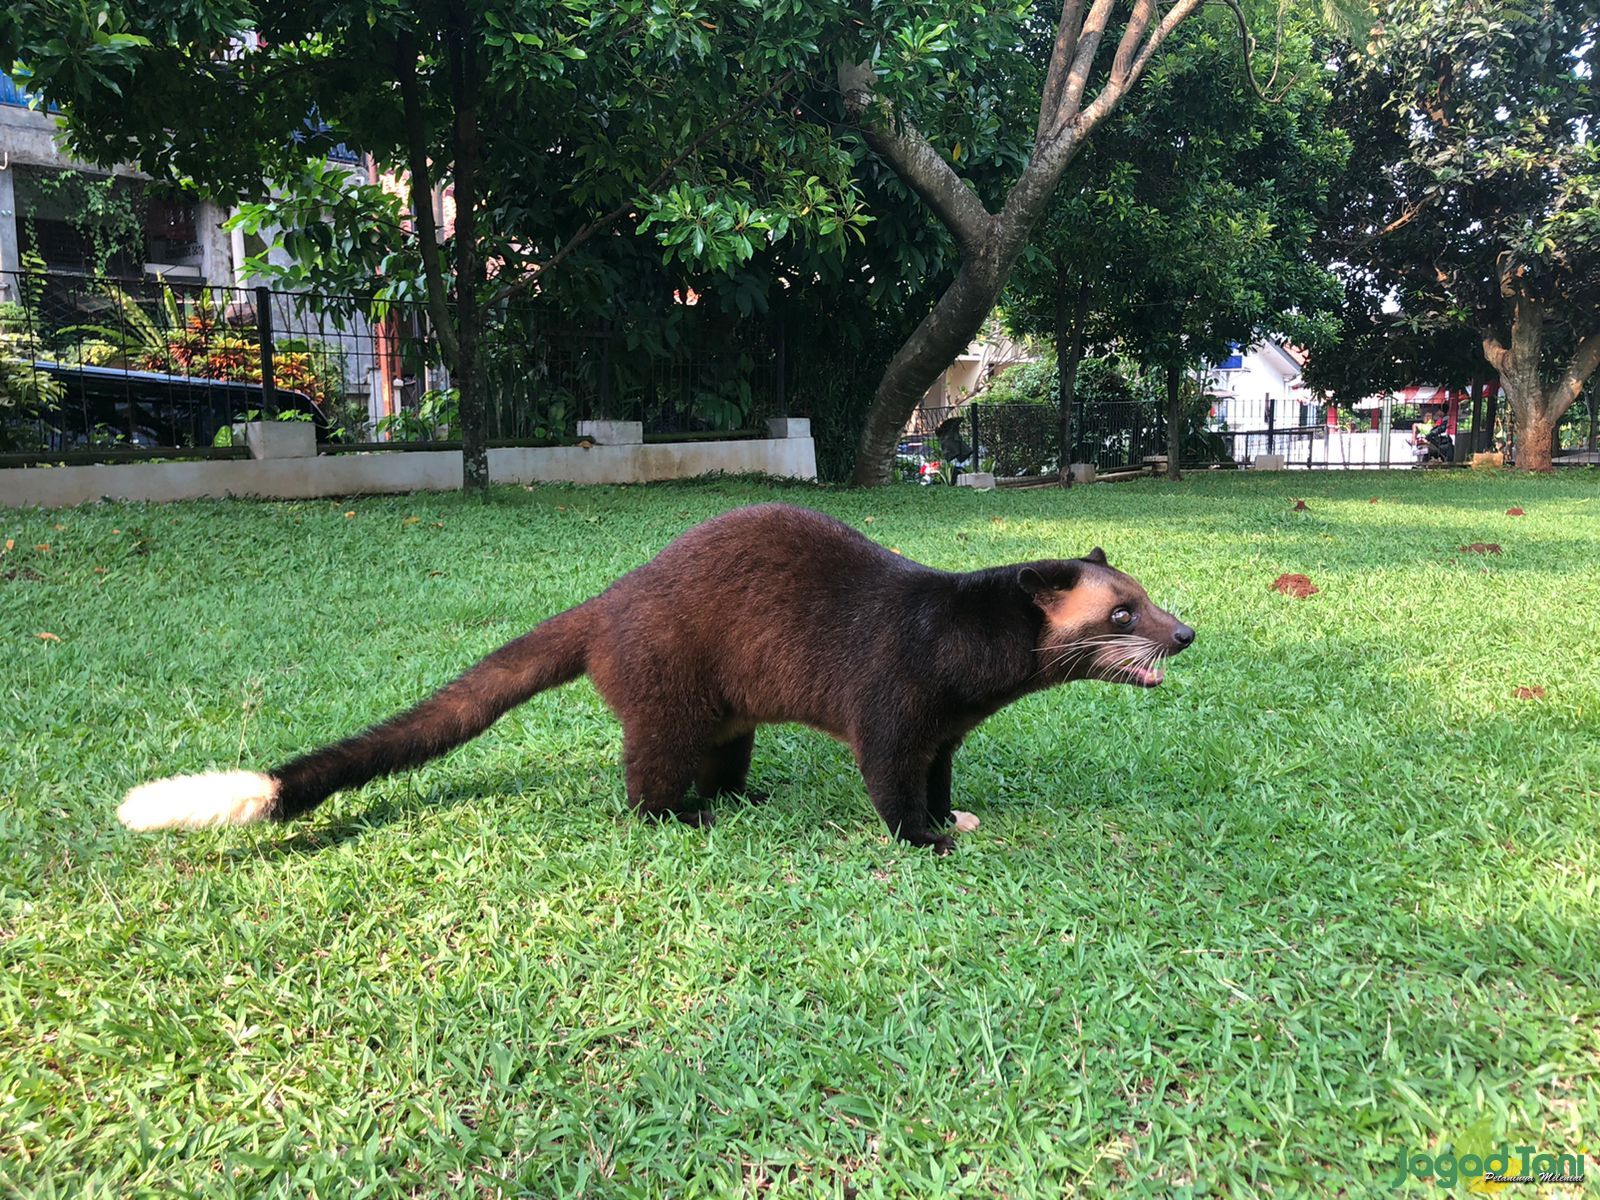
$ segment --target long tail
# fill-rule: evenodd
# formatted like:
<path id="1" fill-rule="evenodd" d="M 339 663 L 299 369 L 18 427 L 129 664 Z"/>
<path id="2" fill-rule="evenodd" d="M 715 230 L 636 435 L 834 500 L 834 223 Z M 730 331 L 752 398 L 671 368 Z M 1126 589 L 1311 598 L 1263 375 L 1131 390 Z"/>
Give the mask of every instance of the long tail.
<path id="1" fill-rule="evenodd" d="M 129 790 L 118 810 L 119 820 L 130 829 L 195 828 L 290 819 L 306 812 L 337 791 L 422 764 L 479 735 L 506 712 L 544 690 L 569 682 L 585 672 L 590 615 L 583 605 L 552 617 L 493 653 L 416 706 L 353 737 L 302 756 L 269 772 L 231 771 L 165 778 Z"/>

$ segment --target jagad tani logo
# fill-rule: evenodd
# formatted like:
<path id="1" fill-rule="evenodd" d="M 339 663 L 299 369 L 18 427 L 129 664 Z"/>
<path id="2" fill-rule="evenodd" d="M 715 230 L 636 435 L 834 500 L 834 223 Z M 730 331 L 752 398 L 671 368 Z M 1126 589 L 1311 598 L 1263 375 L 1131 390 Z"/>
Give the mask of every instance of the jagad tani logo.
<path id="1" fill-rule="evenodd" d="M 1515 1186 L 1550 1184 L 1583 1184 L 1585 1176 L 1587 1150 L 1581 1146 L 1577 1152 L 1549 1153 L 1530 1146 L 1512 1146 L 1505 1139 L 1495 1140 L 1491 1123 L 1486 1117 L 1469 1128 L 1449 1150 L 1430 1155 L 1401 1146 L 1395 1164 L 1395 1175 L 1387 1182 L 1390 1188 L 1400 1188 L 1409 1179 L 1429 1181 L 1441 1188 L 1451 1189 L 1461 1182 L 1469 1193 L 1495 1194 Z"/>

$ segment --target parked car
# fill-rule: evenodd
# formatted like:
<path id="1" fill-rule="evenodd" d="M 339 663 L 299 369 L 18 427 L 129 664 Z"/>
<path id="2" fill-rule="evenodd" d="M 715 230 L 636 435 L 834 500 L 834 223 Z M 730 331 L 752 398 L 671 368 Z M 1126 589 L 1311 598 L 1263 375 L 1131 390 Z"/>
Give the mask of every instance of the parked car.
<path id="1" fill-rule="evenodd" d="M 62 451 L 113 444 L 144 448 L 212 446 L 219 431 L 264 410 L 264 394 L 261 384 L 116 368 L 38 361 L 31 364 L 63 385 L 65 392 L 62 402 L 40 415 L 45 451 Z M 321 408 L 307 393 L 276 389 L 277 408 L 280 413 L 302 413 L 316 425 L 318 442 L 327 440 L 329 421 Z"/>

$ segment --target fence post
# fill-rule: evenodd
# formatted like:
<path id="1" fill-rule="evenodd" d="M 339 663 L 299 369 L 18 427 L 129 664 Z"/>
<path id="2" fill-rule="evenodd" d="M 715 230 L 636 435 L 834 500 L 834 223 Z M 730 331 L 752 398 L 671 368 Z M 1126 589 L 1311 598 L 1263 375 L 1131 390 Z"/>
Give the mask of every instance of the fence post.
<path id="1" fill-rule="evenodd" d="M 780 417 L 788 417 L 786 378 L 786 337 L 787 317 L 778 321 L 777 330 L 776 361 L 776 398 Z"/>
<path id="2" fill-rule="evenodd" d="M 1471 394 L 1472 400 L 1470 440 L 1467 445 L 1467 454 L 1457 453 L 1457 461 L 1469 461 L 1471 453 L 1486 448 L 1482 438 L 1482 405 L 1484 388 L 1481 381 L 1473 381 Z M 1462 440 L 1458 430 L 1458 448 Z"/>
<path id="3" fill-rule="evenodd" d="M 275 371 L 270 289 L 264 285 L 258 285 L 255 289 L 257 321 L 260 352 L 263 420 L 275 420 L 278 414 L 275 380 Z"/>
<path id="4" fill-rule="evenodd" d="M 972 450 L 971 463 L 973 472 L 982 471 L 981 462 L 978 412 L 981 405 L 977 403 L 969 403 L 972 431 Z"/>
<path id="5" fill-rule="evenodd" d="M 1268 394 L 1265 399 L 1265 410 L 1267 430 L 1267 451 L 1269 455 L 1275 453 L 1275 398 Z"/>

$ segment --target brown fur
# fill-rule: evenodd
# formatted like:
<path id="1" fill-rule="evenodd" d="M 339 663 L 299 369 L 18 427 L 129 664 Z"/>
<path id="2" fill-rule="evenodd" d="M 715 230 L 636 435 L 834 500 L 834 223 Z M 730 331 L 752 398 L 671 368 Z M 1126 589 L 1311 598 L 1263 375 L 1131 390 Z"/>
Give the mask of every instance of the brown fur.
<path id="1" fill-rule="evenodd" d="M 586 674 L 621 722 L 628 801 L 639 812 L 707 824 L 711 813 L 689 801 L 691 789 L 703 798 L 744 792 L 756 727 L 772 722 L 801 722 L 836 737 L 852 748 L 873 802 L 891 832 L 911 843 L 949 851 L 951 757 L 969 731 L 999 708 L 1029 692 L 1079 678 L 1153 685 L 1156 661 L 1189 645 L 1194 631 L 1153 605 L 1135 580 L 1109 567 L 1098 549 L 1085 559 L 1044 561 L 956 574 L 931 569 L 892 553 L 835 519 L 801 508 L 767 504 L 730 512 L 691 529 L 597 597 L 541 623 L 403 715 L 275 770 L 278 820 L 299 815 L 333 792 L 426 761 L 485 730 L 501 714 L 537 692 Z M 1132 627 L 1111 622 L 1125 608 Z"/>

